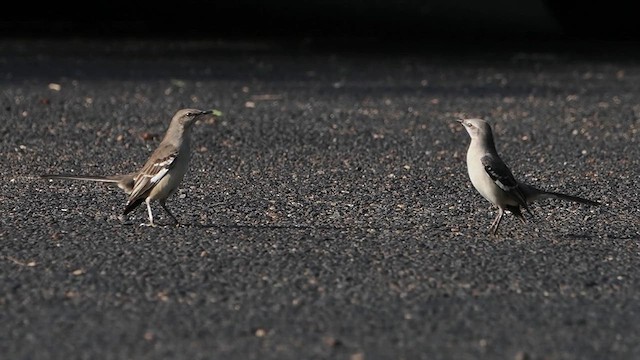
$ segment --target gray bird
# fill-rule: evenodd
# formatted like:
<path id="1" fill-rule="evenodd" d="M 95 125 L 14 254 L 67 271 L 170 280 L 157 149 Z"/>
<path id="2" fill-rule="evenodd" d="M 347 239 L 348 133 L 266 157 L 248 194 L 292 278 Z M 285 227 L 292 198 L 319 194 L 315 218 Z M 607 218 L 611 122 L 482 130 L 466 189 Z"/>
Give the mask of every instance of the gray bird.
<path id="1" fill-rule="evenodd" d="M 488 122 L 481 119 L 463 119 L 458 120 L 465 128 L 471 139 L 467 154 L 467 166 L 470 179 L 476 190 L 486 199 L 498 208 L 498 214 L 489 229 L 490 233 L 496 234 L 506 209 L 524 222 L 525 218 L 522 212 L 522 208 L 530 214 L 529 202 L 545 198 L 555 198 L 594 206 L 600 205 L 598 202 L 567 194 L 542 190 L 527 184 L 517 181 L 508 167 L 498 155 L 495 145 L 491 127 Z"/>
<path id="2" fill-rule="evenodd" d="M 170 217 L 177 223 L 179 223 L 175 216 L 170 212 L 166 205 L 166 200 L 176 191 L 188 169 L 190 157 L 190 132 L 192 124 L 203 115 L 212 114 L 219 116 L 220 112 L 216 110 L 181 109 L 176 112 L 161 142 L 140 170 L 127 174 L 108 176 L 56 175 L 41 175 L 47 179 L 60 179 L 83 180 L 110 183 L 115 184 L 129 195 L 124 211 L 125 215 L 131 212 L 143 202 L 147 205 L 149 223 L 144 225 L 155 226 L 151 205 L 152 201 L 157 200 Z"/>

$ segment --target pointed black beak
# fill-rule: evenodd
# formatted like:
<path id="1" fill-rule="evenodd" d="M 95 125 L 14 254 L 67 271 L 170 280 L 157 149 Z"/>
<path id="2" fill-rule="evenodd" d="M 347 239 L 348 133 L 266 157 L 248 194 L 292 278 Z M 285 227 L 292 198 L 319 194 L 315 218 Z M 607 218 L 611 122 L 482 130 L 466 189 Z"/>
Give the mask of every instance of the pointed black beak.
<path id="1" fill-rule="evenodd" d="M 212 114 L 215 116 L 222 116 L 222 112 L 216 109 L 212 109 L 210 110 L 206 110 L 202 111 L 196 115 L 200 116 L 198 115 Z"/>

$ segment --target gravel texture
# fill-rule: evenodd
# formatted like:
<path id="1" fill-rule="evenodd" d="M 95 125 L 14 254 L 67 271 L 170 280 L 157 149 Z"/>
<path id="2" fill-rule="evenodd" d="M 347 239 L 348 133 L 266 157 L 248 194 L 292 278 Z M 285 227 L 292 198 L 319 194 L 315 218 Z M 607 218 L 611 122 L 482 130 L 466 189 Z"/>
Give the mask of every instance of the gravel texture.
<path id="1" fill-rule="evenodd" d="M 640 358 L 640 99 L 640 61 L 622 45 L 614 51 L 572 51 L 570 47 L 514 50 L 353 51 L 246 41 L 76 40 L 2 40 L 0 44 L 1 106 L 0 243 L 0 353 L 4 359 L 599 359 Z M 184 107 L 220 109 L 224 116 L 194 126 L 192 164 L 178 193 L 167 204 L 184 225 L 178 227 L 155 205 L 157 229 L 138 226 L 147 220 L 144 206 L 122 218 L 126 196 L 119 189 L 99 183 L 42 180 L 39 174 L 66 173 L 101 175 L 132 171 L 141 165 L 159 140 L 173 112 Z M 532 206 L 537 218 L 524 224 L 508 214 L 497 237 L 486 232 L 497 211 L 472 188 L 466 172 L 465 154 L 469 139 L 457 118 L 481 117 L 493 122 L 498 150 L 517 178 L 540 187 L 602 201 L 601 208 L 546 199 Z"/>

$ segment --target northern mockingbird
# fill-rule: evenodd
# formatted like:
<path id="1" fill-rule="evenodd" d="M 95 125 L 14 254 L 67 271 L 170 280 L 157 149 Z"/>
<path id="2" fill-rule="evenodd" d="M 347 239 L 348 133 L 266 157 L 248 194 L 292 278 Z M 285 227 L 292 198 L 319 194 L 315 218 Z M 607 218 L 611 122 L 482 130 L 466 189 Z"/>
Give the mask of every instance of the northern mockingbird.
<path id="1" fill-rule="evenodd" d="M 525 220 L 521 209 L 525 209 L 530 214 L 529 202 L 545 198 L 554 198 L 576 202 L 594 206 L 600 203 L 571 195 L 542 190 L 520 182 L 515 179 L 510 170 L 497 153 L 491 127 L 487 122 L 481 119 L 463 119 L 458 120 L 465 128 L 471 139 L 467 154 L 467 166 L 470 179 L 476 190 L 486 199 L 498 208 L 498 214 L 488 230 L 495 235 L 506 210 L 510 211 L 524 222 Z"/>
<path id="2" fill-rule="evenodd" d="M 218 110 L 181 109 L 175 113 L 162 141 L 148 159 L 142 168 L 135 172 L 127 174 L 108 176 L 45 175 L 43 177 L 49 179 L 61 179 L 84 180 L 111 183 L 115 184 L 129 195 L 124 211 L 125 215 L 131 212 L 143 202 L 146 204 L 150 223 L 141 225 L 155 226 L 151 205 L 152 200 L 157 200 L 170 217 L 179 225 L 179 222 L 166 206 L 166 201 L 177 189 L 187 171 L 190 157 L 190 130 L 193 123 L 202 116 L 207 114 L 222 115 Z"/>

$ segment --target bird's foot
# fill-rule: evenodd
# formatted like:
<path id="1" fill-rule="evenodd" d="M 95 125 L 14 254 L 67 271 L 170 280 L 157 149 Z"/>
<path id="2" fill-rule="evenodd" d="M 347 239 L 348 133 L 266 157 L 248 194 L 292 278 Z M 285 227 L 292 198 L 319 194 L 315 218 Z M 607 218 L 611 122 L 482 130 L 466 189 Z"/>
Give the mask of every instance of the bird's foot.
<path id="1" fill-rule="evenodd" d="M 141 223 L 140 226 L 149 227 L 156 227 L 158 226 L 154 223 Z"/>

